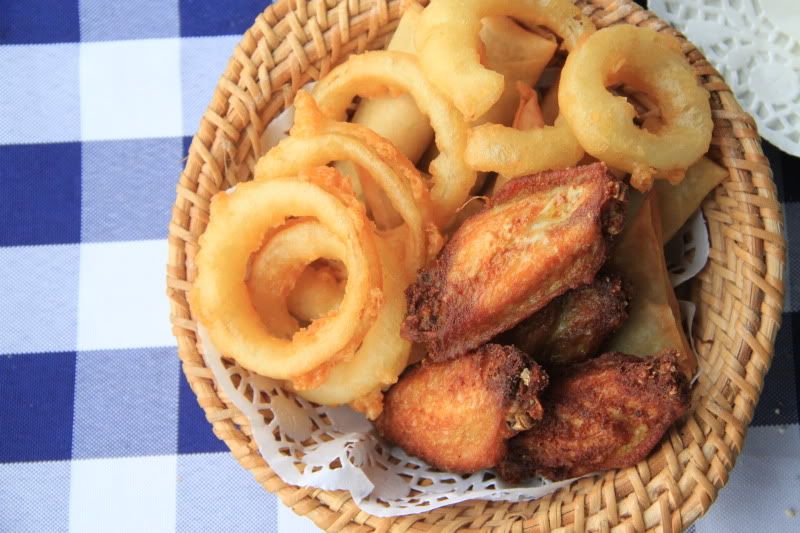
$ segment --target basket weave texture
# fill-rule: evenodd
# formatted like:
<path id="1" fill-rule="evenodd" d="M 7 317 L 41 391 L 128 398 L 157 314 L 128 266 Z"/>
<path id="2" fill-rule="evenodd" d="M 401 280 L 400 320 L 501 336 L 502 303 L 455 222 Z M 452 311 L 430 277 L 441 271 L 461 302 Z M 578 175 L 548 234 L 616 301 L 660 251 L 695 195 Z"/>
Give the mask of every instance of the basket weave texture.
<path id="1" fill-rule="evenodd" d="M 703 514 L 717 497 L 740 451 L 770 364 L 783 306 L 785 247 L 781 207 L 753 119 L 743 111 L 723 79 L 700 52 L 665 22 L 628 0 L 581 0 L 577 2 L 599 27 L 626 22 L 678 35 L 685 53 L 711 94 L 714 123 L 711 157 L 729 169 L 731 175 L 706 200 L 702 208 L 708 222 L 711 251 L 708 265 L 693 283 L 693 299 L 698 307 L 693 336 L 703 370 L 695 390 L 693 408 L 685 423 L 673 429 L 649 458 L 636 466 L 583 479 L 541 500 L 519 503 L 473 501 L 411 516 L 379 518 L 361 511 L 346 492 L 287 486 L 260 457 L 246 418 L 221 395 L 199 351 L 195 322 L 186 298 L 195 276 L 194 258 L 208 219 L 210 198 L 217 192 L 251 178 L 253 166 L 263 151 L 261 137 L 266 127 L 306 82 L 321 77 L 350 54 L 385 46 L 402 13 L 402 0 L 281 0 L 261 13 L 236 47 L 191 145 L 186 166 L 179 179 L 169 232 L 167 290 L 171 303 L 171 320 L 185 374 L 216 435 L 226 443 L 235 457 L 261 484 L 295 512 L 311 519 L 321 528 L 333 532 L 483 530 L 541 532 L 624 531 L 681 531 Z"/>

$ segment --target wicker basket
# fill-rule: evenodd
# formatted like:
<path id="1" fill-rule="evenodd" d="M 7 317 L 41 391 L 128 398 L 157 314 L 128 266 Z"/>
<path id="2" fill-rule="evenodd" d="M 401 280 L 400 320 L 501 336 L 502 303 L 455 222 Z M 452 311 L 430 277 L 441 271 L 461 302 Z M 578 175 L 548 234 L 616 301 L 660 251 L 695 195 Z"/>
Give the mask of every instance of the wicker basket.
<path id="1" fill-rule="evenodd" d="M 208 218 L 209 202 L 214 193 L 251 177 L 252 167 L 262 152 L 261 133 L 303 84 L 326 73 L 349 54 L 384 46 L 401 16 L 402 0 L 284 0 L 266 9 L 244 35 L 222 77 L 193 140 L 184 172 L 180 177 L 169 233 L 168 294 L 171 301 L 171 318 L 185 374 L 216 435 L 227 443 L 234 456 L 267 490 L 276 494 L 286 505 L 328 531 L 485 530 L 546 532 L 683 530 L 707 510 L 725 483 L 740 451 L 771 360 L 774 341 L 781 320 L 785 255 L 782 214 L 767 159 L 763 156 L 754 120 L 741 109 L 725 82 L 694 46 L 682 39 L 685 52 L 711 94 L 715 126 L 710 156 L 730 169 L 730 176 L 702 205 L 709 227 L 711 250 L 709 264 L 695 282 L 693 295 L 698 307 L 694 335 L 703 371 L 696 388 L 694 410 L 682 426 L 674 428 L 648 459 L 633 467 L 583 479 L 545 498 L 521 503 L 474 501 L 421 514 L 392 518 L 377 518 L 359 510 L 347 493 L 288 486 L 266 465 L 252 439 L 249 424 L 237 409 L 220 397 L 211 374 L 198 351 L 194 320 L 185 298 L 195 276 L 194 257 Z M 676 34 L 670 26 L 628 0 L 580 0 L 583 9 L 599 27 L 628 22 Z"/>

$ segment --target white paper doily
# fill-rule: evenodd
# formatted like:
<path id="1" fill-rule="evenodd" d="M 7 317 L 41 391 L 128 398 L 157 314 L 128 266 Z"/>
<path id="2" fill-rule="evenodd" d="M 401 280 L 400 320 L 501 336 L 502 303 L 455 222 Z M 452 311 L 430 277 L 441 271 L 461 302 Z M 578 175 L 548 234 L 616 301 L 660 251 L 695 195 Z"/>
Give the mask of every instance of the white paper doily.
<path id="1" fill-rule="evenodd" d="M 755 119 L 762 137 L 791 155 L 800 156 L 800 0 L 649 0 L 648 7 L 660 17 L 671 23 L 700 48 L 712 64 L 720 71 L 741 104 Z"/>
<path id="2" fill-rule="evenodd" d="M 399 448 L 387 447 L 376 435 L 371 424 L 363 416 L 347 407 L 326 407 L 311 403 L 283 389 L 278 381 L 251 374 L 233 362 L 223 358 L 210 341 L 204 328 L 199 326 L 198 337 L 203 347 L 203 358 L 216 380 L 222 396 L 228 399 L 247 417 L 260 452 L 272 469 L 287 483 L 329 490 L 347 490 L 361 509 L 376 516 L 396 516 L 423 512 L 471 499 L 517 501 L 538 498 L 569 484 L 572 480 L 551 483 L 540 479 L 531 480 L 525 487 L 508 486 L 490 471 L 482 471 L 469 475 L 460 475 L 438 471 L 419 459 L 408 455 Z"/>
<path id="3" fill-rule="evenodd" d="M 704 267 L 710 252 L 710 244 L 705 219 L 701 211 L 697 210 L 670 241 L 665 245 L 665 256 L 672 286 L 676 287 L 697 275 Z"/>

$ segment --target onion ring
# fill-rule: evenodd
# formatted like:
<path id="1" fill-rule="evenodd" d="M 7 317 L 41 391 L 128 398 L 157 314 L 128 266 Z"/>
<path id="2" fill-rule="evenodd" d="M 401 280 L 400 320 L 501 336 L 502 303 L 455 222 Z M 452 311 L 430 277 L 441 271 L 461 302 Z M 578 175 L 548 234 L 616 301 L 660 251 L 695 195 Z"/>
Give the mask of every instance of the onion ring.
<path id="1" fill-rule="evenodd" d="M 289 296 L 310 263 L 321 258 L 344 260 L 344 247 L 334 234 L 314 219 L 294 219 L 283 226 L 271 236 L 257 253 L 253 255 L 249 275 L 246 280 L 251 300 L 263 323 L 277 336 L 289 339 L 300 327 L 298 321 L 290 312 L 288 306 Z M 299 318 L 312 319 L 317 318 L 327 312 L 327 308 L 316 317 L 304 316 Z"/>
<path id="2" fill-rule="evenodd" d="M 352 359 L 332 366 L 326 370 L 327 376 L 322 383 L 309 388 L 306 382 L 293 380 L 292 385 L 297 394 L 311 401 L 326 405 L 337 405 L 349 403 L 373 420 L 380 414 L 382 407 L 382 389 L 394 383 L 408 362 L 411 344 L 400 336 L 400 326 L 406 314 L 404 291 L 412 275 L 394 267 L 398 261 L 397 254 L 391 243 L 378 239 L 376 243 L 382 266 L 384 302 Z M 300 278 L 303 272 L 314 272 L 305 266 L 318 257 L 339 258 L 344 256 L 344 246 L 325 226 L 313 219 L 297 219 L 290 222 L 273 234 L 254 258 L 248 283 L 253 303 L 266 325 L 286 323 L 289 336 L 299 329 L 299 325 L 287 310 L 287 293 Z M 305 305 L 318 300 L 318 295 L 307 292 Z M 335 296 L 336 284 L 331 287 Z"/>
<path id="3" fill-rule="evenodd" d="M 710 144 L 713 126 L 708 92 L 699 83 L 690 65 L 681 52 L 679 43 L 672 37 L 651 29 L 624 24 L 603 29 L 590 36 L 568 56 L 561 75 L 559 91 L 559 107 L 581 145 L 588 153 L 614 167 L 632 173 L 631 185 L 644 192 L 651 187 L 654 176 L 667 178 L 675 184 L 682 179 L 686 169 L 706 153 Z M 612 95 L 608 87 L 622 82 L 655 98 L 660 108 L 663 124 L 656 133 L 637 127 L 632 120 L 637 116 L 634 107 L 623 97 Z"/>
<path id="4" fill-rule="evenodd" d="M 585 153 L 564 117 L 558 117 L 553 125 L 535 129 L 521 130 L 497 124 L 484 124 L 470 130 L 469 139 L 465 153 L 465 158 L 473 170 L 486 171 L 495 171 L 504 176 L 513 177 L 549 170 L 571 167 L 580 161 Z"/>
<path id="5" fill-rule="evenodd" d="M 370 97 L 407 93 L 412 96 L 420 111 L 427 116 L 435 133 L 435 142 L 440 154 L 432 161 L 429 169 L 433 179 L 430 193 L 438 226 L 445 227 L 457 209 L 463 204 L 476 180 L 476 173 L 466 165 L 463 155 L 467 139 L 467 125 L 463 117 L 447 98 L 435 88 L 422 72 L 416 58 L 410 54 L 392 51 L 375 51 L 350 56 L 347 61 L 335 68 L 317 84 L 314 90 L 314 97 L 325 114 L 336 120 L 344 120 L 347 109 L 355 96 Z"/>
<path id="6" fill-rule="evenodd" d="M 380 415 L 383 406 L 381 390 L 397 381 L 400 374 L 407 365 L 411 349 L 411 343 L 400 336 L 400 327 L 405 317 L 407 308 L 404 292 L 413 276 L 394 267 L 398 259 L 391 243 L 378 239 L 377 244 L 383 270 L 385 300 L 379 313 L 353 359 L 333 366 L 326 381 L 314 389 L 296 390 L 297 394 L 308 400 L 325 405 L 337 405 L 350 403 L 353 408 L 362 412 L 371 420 Z"/>
<path id="7" fill-rule="evenodd" d="M 503 76 L 482 66 L 479 54 L 481 19 L 490 16 L 510 16 L 528 24 L 545 26 L 564 39 L 565 47 L 571 51 L 584 36 L 594 31 L 594 26 L 570 0 L 438 0 L 433 2 L 423 11 L 416 37 L 417 51 L 422 69 L 427 77 L 442 93 L 451 97 L 456 106 L 470 122 L 482 115 L 499 99 L 504 87 Z"/>
<path id="8" fill-rule="evenodd" d="M 538 104 L 538 94 L 530 87 L 521 84 L 517 87 L 520 95 L 520 103 L 513 124 L 510 128 L 497 125 L 484 125 L 470 131 L 470 142 L 468 146 L 467 158 L 473 165 L 499 171 L 493 190 L 497 190 L 511 179 L 515 177 L 547 170 L 571 167 L 579 162 L 585 154 L 563 118 L 558 117 L 556 126 L 546 126 L 541 109 Z"/>
<path id="9" fill-rule="evenodd" d="M 306 93 L 300 90 L 295 99 L 295 124 L 289 137 L 283 140 L 257 162 L 254 172 L 256 180 L 267 180 L 295 174 L 302 168 L 326 164 L 334 161 L 349 160 L 365 170 L 382 189 L 405 223 L 405 227 L 379 232 L 380 236 L 394 241 L 407 251 L 402 259 L 408 270 L 414 272 L 425 264 L 438 250 L 442 241 L 433 222 L 433 210 L 427 189 L 419 173 L 408 160 L 389 142 L 363 126 L 330 120 L 319 111 L 314 100 Z"/>
<path id="10" fill-rule="evenodd" d="M 232 192 L 217 194 L 212 200 L 208 226 L 200 238 L 200 249 L 195 259 L 197 275 L 189 295 L 190 304 L 217 348 L 251 371 L 271 378 L 298 380 L 312 385 L 324 380 L 327 368 L 351 357 L 366 334 L 382 303 L 382 278 L 380 261 L 363 207 L 353 196 L 348 181 L 332 168 L 318 167 L 301 172 L 298 177 L 240 183 Z M 283 225 L 288 217 L 316 217 L 342 244 L 348 277 L 342 301 L 337 312 L 314 321 L 308 328 L 296 332 L 291 340 L 279 338 L 262 322 L 254 307 L 245 281 L 250 256 L 261 247 L 262 239 L 272 230 Z"/>

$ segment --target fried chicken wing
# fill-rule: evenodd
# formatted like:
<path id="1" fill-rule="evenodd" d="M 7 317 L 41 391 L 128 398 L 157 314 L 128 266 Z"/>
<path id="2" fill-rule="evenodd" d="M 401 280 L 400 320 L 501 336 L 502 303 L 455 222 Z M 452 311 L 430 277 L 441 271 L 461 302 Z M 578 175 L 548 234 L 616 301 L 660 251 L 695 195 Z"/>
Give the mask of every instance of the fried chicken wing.
<path id="1" fill-rule="evenodd" d="M 621 277 L 613 274 L 599 274 L 592 283 L 569 291 L 552 301 L 542 309 L 499 337 L 503 342 L 515 345 L 545 367 L 577 363 L 597 354 L 602 342 L 627 319 L 628 296 Z"/>
<path id="2" fill-rule="evenodd" d="M 624 185 L 611 175 L 603 163 L 590 165 L 517 178 L 504 185 L 492 198 L 484 210 L 466 220 L 456 232 L 431 266 L 420 272 L 416 282 L 406 290 L 409 311 L 403 326 L 403 335 L 410 340 L 426 343 L 431 360 L 438 361 L 458 356 L 486 342 L 497 334 L 510 328 L 568 290 L 590 282 L 606 259 L 609 237 L 622 231 Z"/>
<path id="3" fill-rule="evenodd" d="M 547 385 L 548 379 L 543 369 L 534 363 L 527 364 L 525 355 L 514 347 L 488 344 L 457 359 L 434 363 L 422 363 L 408 369 L 385 395 L 383 412 L 376 422 L 377 429 L 384 438 L 442 470 L 460 473 L 469 473 L 496 465 L 505 453 L 507 439 L 522 429 L 526 429 L 543 414 L 538 395 Z"/>
<path id="4" fill-rule="evenodd" d="M 551 386 L 543 396 L 544 418 L 530 429 L 509 440 L 507 453 L 497 469 L 501 477 L 512 482 L 519 482 L 534 474 L 540 474 L 552 480 L 566 479 L 597 471 L 631 466 L 644 459 L 672 424 L 686 412 L 690 399 L 689 382 L 679 368 L 675 350 L 665 350 L 656 356 L 646 359 L 613 352 L 563 370 L 552 377 Z"/>

